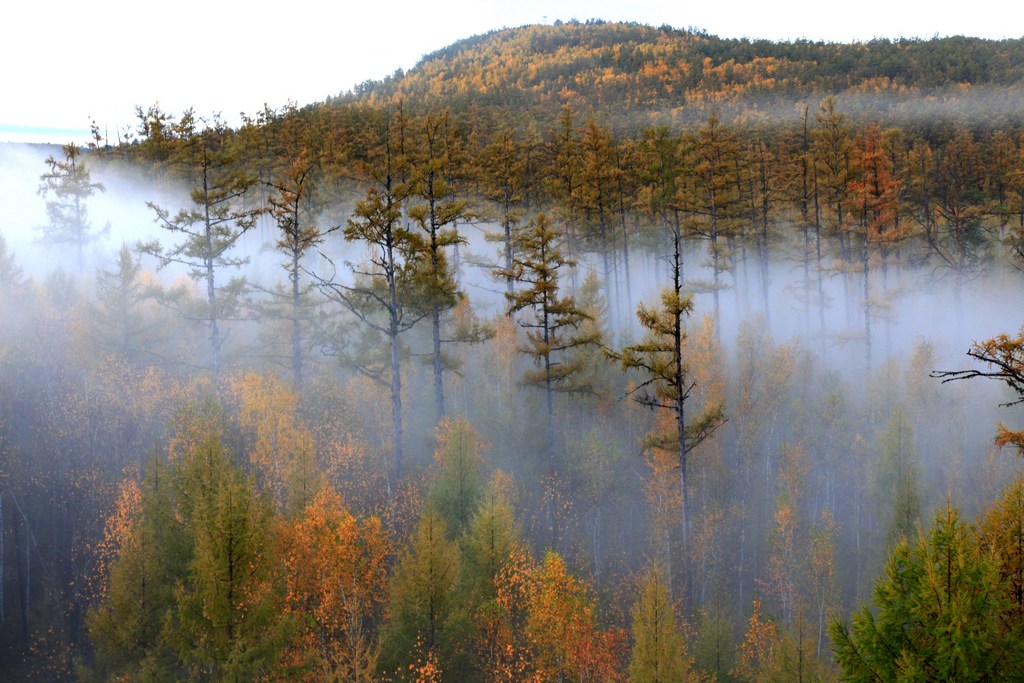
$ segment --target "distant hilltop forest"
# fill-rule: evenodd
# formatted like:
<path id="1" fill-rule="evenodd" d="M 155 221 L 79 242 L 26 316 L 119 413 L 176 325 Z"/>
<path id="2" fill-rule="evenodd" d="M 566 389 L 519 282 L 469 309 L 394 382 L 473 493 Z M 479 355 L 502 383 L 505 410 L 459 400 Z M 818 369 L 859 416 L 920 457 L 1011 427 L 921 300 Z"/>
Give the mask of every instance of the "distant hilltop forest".
<path id="1" fill-rule="evenodd" d="M 832 95 L 842 98 L 848 111 L 899 117 L 914 116 L 923 101 L 943 105 L 951 116 L 1021 117 L 1011 104 L 1019 100 L 1024 76 L 1024 39 L 993 41 L 959 36 L 929 39 L 877 39 L 864 43 L 844 44 L 805 40 L 790 42 L 721 38 L 699 31 L 592 20 L 497 30 L 460 41 L 426 56 L 406 74 L 399 71 L 381 81 L 368 81 L 328 104 L 356 103 L 379 104 L 402 100 L 449 105 L 455 110 L 506 110 L 554 116 L 564 104 L 583 111 L 591 107 L 620 124 L 641 122 L 648 124 L 689 122 L 706 117 L 710 109 L 756 119 L 792 112 L 792 103 Z"/>

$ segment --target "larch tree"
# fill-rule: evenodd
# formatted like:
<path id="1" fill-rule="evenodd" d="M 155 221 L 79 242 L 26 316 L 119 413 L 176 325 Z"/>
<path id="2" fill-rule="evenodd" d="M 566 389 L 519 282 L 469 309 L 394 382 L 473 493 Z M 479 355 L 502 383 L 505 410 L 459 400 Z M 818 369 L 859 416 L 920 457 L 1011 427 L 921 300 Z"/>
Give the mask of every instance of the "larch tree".
<path id="1" fill-rule="evenodd" d="M 662 293 L 660 307 L 653 309 L 641 303 L 637 310 L 638 321 L 646 331 L 641 343 L 626 346 L 620 351 L 606 349 L 607 357 L 620 365 L 624 372 L 639 371 L 644 377 L 629 391 L 634 400 L 651 409 L 668 411 L 673 417 L 674 428 L 669 432 L 654 431 L 645 438 L 645 445 L 674 452 L 679 472 L 679 486 L 682 503 L 680 526 L 682 532 L 684 551 L 688 549 L 689 514 L 687 468 L 690 452 L 715 431 L 724 419 L 722 404 L 707 404 L 696 419 L 688 420 L 687 402 L 694 385 L 684 356 L 685 320 L 693 311 L 692 296 L 683 294 L 681 238 L 680 230 L 675 225 L 671 231 L 673 247 L 671 258 L 672 282 Z"/>
<path id="2" fill-rule="evenodd" d="M 1001 627 L 1005 630 L 1020 633 L 1024 627 L 1024 477 L 1019 477 L 1009 485 L 1000 497 L 981 517 L 978 531 L 983 549 L 995 557 L 999 567 L 1003 596 L 1007 601 L 1007 607 L 1002 617 Z"/>
<path id="3" fill-rule="evenodd" d="M 502 269 L 497 271 L 505 281 L 506 292 L 512 293 L 515 281 L 511 278 L 516 237 L 515 232 L 523 214 L 522 207 L 525 179 L 525 163 L 522 157 L 521 144 L 510 127 L 506 126 L 499 130 L 492 142 L 483 151 L 483 189 L 485 197 L 495 203 L 501 232 L 486 237 L 502 245 Z"/>
<path id="4" fill-rule="evenodd" d="M 90 305 L 88 334 L 95 347 L 105 355 L 114 355 L 134 365 L 154 365 L 166 360 L 165 348 L 170 337 L 168 326 L 171 320 L 154 309 L 156 288 L 149 283 L 141 267 L 140 258 L 124 243 L 117 255 L 114 269 L 98 271 L 96 277 L 96 301 Z"/>
<path id="5" fill-rule="evenodd" d="M 848 622 L 835 620 L 829 625 L 835 658 L 847 681 L 903 680 L 944 680 L 975 681 L 1016 678 L 1024 673 L 1024 659 L 1020 653 L 1018 629 L 1003 629 L 1002 615 L 1011 609 L 1010 596 L 1003 588 L 998 558 L 983 549 L 975 527 L 961 520 L 958 511 L 948 503 L 937 514 L 929 529 L 921 531 L 913 543 L 901 538 L 888 561 L 883 575 L 877 578 L 873 593 L 874 610 L 865 605 Z"/>
<path id="6" fill-rule="evenodd" d="M 605 299 L 611 309 L 611 321 L 616 320 L 618 278 L 615 268 L 615 247 L 617 227 L 615 217 L 615 196 L 617 169 L 614 162 L 614 141 L 608 126 L 601 126 L 592 114 L 588 119 L 579 137 L 580 171 L 578 182 L 571 205 L 575 214 L 573 218 L 581 223 L 583 244 L 590 250 L 597 253 L 601 260 L 601 278 L 605 288 Z"/>
<path id="7" fill-rule="evenodd" d="M 403 139 L 397 136 L 389 113 L 385 122 L 379 157 L 367 163 L 367 170 L 373 181 L 364 198 L 358 202 L 344 230 L 345 241 L 366 246 L 365 261 L 347 264 L 352 276 L 350 280 L 340 280 L 333 262 L 328 259 L 333 272 L 311 274 L 324 295 L 354 315 L 370 335 L 385 338 L 387 353 L 383 359 L 372 354 L 349 354 L 348 360 L 359 372 L 390 387 L 392 428 L 391 433 L 391 475 L 396 483 L 403 475 L 403 422 L 401 361 L 402 357 L 401 337 L 432 312 L 423 273 L 429 269 L 423 237 L 402 222 L 405 189 L 399 178 L 404 174 L 405 160 L 399 149 Z M 371 339 L 360 344 L 365 349 L 379 349 L 380 345 Z M 350 343 L 344 339 L 338 346 Z"/>
<path id="8" fill-rule="evenodd" d="M 558 473 L 554 398 L 556 393 L 584 392 L 589 388 L 579 381 L 583 365 L 580 357 L 572 358 L 566 352 L 597 341 L 593 334 L 586 334 L 583 325 L 588 316 L 577 304 L 573 297 L 562 295 L 559 285 L 560 270 L 573 267 L 574 262 L 563 255 L 561 240 L 545 213 L 540 213 L 520 231 L 518 250 L 510 275 L 520 287 L 507 296 L 509 313 L 529 311 L 530 315 L 518 318 L 518 324 L 526 330 L 526 344 L 519 350 L 531 358 L 536 368 L 524 373 L 523 384 L 543 389 L 546 412 L 547 457 L 550 476 L 553 482 Z M 549 504 L 553 539 L 557 539 L 557 519 L 553 505 Z"/>
<path id="9" fill-rule="evenodd" d="M 657 565 L 652 565 L 644 575 L 638 596 L 632 610 L 632 626 L 633 648 L 629 666 L 629 680 L 634 683 L 668 683 L 687 680 L 692 661 L 687 658 L 686 645 L 679 628 L 663 572 Z"/>
<path id="10" fill-rule="evenodd" d="M 733 272 L 733 261 L 729 244 L 735 229 L 735 221 L 740 199 L 736 184 L 731 177 L 738 148 L 734 134 L 723 126 L 716 114 L 712 114 L 696 134 L 684 142 L 689 172 L 679 189 L 679 200 L 691 218 L 686 224 L 688 234 L 707 242 L 708 264 L 711 269 L 712 280 L 708 285 L 713 295 L 716 334 L 720 334 L 721 318 L 720 292 L 726 286 L 721 280 L 722 273 Z"/>
<path id="11" fill-rule="evenodd" d="M 851 293 L 849 288 L 850 270 L 853 266 L 853 254 L 847 227 L 847 221 L 852 200 L 850 193 L 852 148 L 853 142 L 849 123 L 844 113 L 840 112 L 834 98 L 828 97 L 821 104 L 815 117 L 817 125 L 812 132 L 815 177 L 819 192 L 824 201 L 820 206 L 823 226 L 829 228 L 829 233 L 836 238 L 839 246 L 839 257 L 848 322 L 852 313 L 850 302 Z"/>
<path id="12" fill-rule="evenodd" d="M 199 131 L 193 125 L 183 124 L 179 150 L 184 173 L 189 178 L 191 206 L 174 213 L 152 202 L 146 203 L 155 213 L 157 225 L 177 242 L 165 248 L 159 241 L 138 244 L 139 252 L 156 258 L 161 269 L 171 265 L 183 266 L 202 291 L 202 300 L 195 305 L 181 304 L 177 308 L 185 319 L 200 323 L 208 329 L 213 375 L 219 383 L 222 369 L 222 351 L 229 331 L 223 328 L 225 322 L 237 316 L 245 280 L 238 278 L 223 281 L 224 272 L 239 268 L 248 262 L 248 258 L 231 255 L 242 235 L 255 226 L 262 209 L 242 208 L 241 201 L 257 180 L 236 165 L 227 143 L 228 131 L 223 123 L 215 119 Z"/>
<path id="13" fill-rule="evenodd" d="M 990 339 L 975 344 L 968 350 L 967 355 L 984 363 L 987 367 L 981 370 L 977 369 L 950 371 L 932 371 L 931 376 L 939 378 L 944 382 L 977 377 L 994 379 L 1003 383 L 1016 395 L 1014 399 L 1005 403 L 1004 407 L 1024 404 L 1024 327 L 1015 337 L 1004 333 Z M 996 444 L 1000 446 L 1012 446 L 1024 455 L 1024 431 L 1011 429 L 1000 422 L 997 428 Z"/>
<path id="14" fill-rule="evenodd" d="M 103 184 L 94 182 L 82 156 L 82 151 L 74 142 L 62 147 L 64 159 L 60 160 L 51 155 L 46 160 L 47 172 L 41 175 L 38 194 L 46 199 L 45 203 L 48 223 L 38 228 L 42 239 L 51 244 L 71 246 L 75 250 L 78 267 L 82 268 L 84 248 L 100 236 L 101 232 L 95 230 L 88 216 L 87 200 L 98 191 L 104 192 Z"/>
<path id="15" fill-rule="evenodd" d="M 319 159 L 307 149 L 295 151 L 289 161 L 267 184 L 273 192 L 268 198 L 271 214 L 280 233 L 274 247 L 287 259 L 282 265 L 287 275 L 287 288 L 271 290 L 273 313 L 291 323 L 291 345 L 290 362 L 293 386 L 297 389 L 302 386 L 304 361 L 307 355 L 308 334 L 304 334 L 304 325 L 310 317 L 309 299 L 315 284 L 305 281 L 305 260 L 312 250 L 322 244 L 327 234 L 338 230 L 341 226 L 321 230 L 311 220 L 312 204 L 310 197 L 314 190 L 319 170 Z"/>
<path id="16" fill-rule="evenodd" d="M 119 500 L 112 517 L 124 515 L 123 528 L 113 550 L 116 554 L 108 564 L 103 594 L 98 604 L 87 613 L 86 624 L 95 650 L 95 659 L 82 673 L 85 680 L 106 680 L 133 672 L 151 676 L 174 670 L 175 658 L 163 635 L 166 620 L 173 613 L 175 581 L 184 579 L 187 571 L 187 544 L 184 528 L 170 522 L 174 515 L 172 477 L 168 467 L 155 460 L 146 475 L 139 500 L 125 517 L 124 499 Z"/>
<path id="17" fill-rule="evenodd" d="M 442 351 L 442 317 L 456 306 L 462 298 L 458 288 L 456 275 L 449 262 L 448 251 L 464 242 L 457 229 L 458 222 L 466 220 L 470 215 L 466 201 L 456 197 L 456 189 L 449 180 L 453 132 L 448 112 L 428 114 L 421 123 L 421 141 L 412 160 L 408 215 L 421 230 L 425 249 L 424 266 L 420 274 L 423 279 L 431 323 L 431 354 L 437 420 L 441 420 L 445 415 L 445 408 L 443 375 L 445 367 Z"/>
<path id="18" fill-rule="evenodd" d="M 209 436 L 177 464 L 174 480 L 176 511 L 185 527 L 191 549 L 186 582 L 175 590 L 176 613 L 165 629 L 165 636 L 177 655 L 185 673 L 192 676 L 207 675 L 215 680 L 242 681 L 266 675 L 279 665 L 288 628 L 281 619 L 278 607 L 280 599 L 275 583 L 277 564 L 272 505 L 269 498 L 257 490 L 252 480 L 233 464 L 232 458 L 215 437 Z"/>
<path id="19" fill-rule="evenodd" d="M 453 418 L 443 418 L 437 428 L 438 447 L 435 452 L 435 465 L 439 471 L 428 492 L 429 498 L 444 519 L 449 535 L 457 539 L 468 527 L 483 493 L 481 474 L 483 463 L 484 441 L 462 415 Z"/>
<path id="20" fill-rule="evenodd" d="M 879 437 L 879 455 L 874 474 L 877 503 L 881 511 L 888 507 L 888 519 L 880 520 L 885 533 L 884 542 L 886 548 L 891 548 L 900 537 L 914 538 L 920 522 L 919 475 L 919 464 L 914 442 L 913 431 L 901 407 L 896 406 Z"/>
<path id="21" fill-rule="evenodd" d="M 936 269 L 952 277 L 954 290 L 954 302 L 958 316 L 962 316 L 962 292 L 967 283 L 981 274 L 989 257 L 990 243 L 985 219 L 988 208 L 984 200 L 981 152 L 972 133 L 966 129 L 960 129 L 943 147 L 937 157 L 931 176 L 926 180 L 934 191 L 933 217 L 922 222 L 929 255 L 935 259 Z"/>
<path id="22" fill-rule="evenodd" d="M 460 606 L 459 586 L 461 565 L 461 556 L 457 543 L 448 539 L 444 520 L 433 506 L 427 505 L 408 544 L 401 552 L 392 578 L 390 620 L 384 632 L 380 672 L 399 676 L 418 660 L 435 659 L 448 680 L 457 680 L 457 674 L 464 665 L 464 632 L 467 627 Z"/>
<path id="23" fill-rule="evenodd" d="M 884 244 L 893 240 L 898 204 L 899 181 L 893 177 L 891 161 L 882 147 L 880 131 L 877 126 L 871 126 L 860 137 L 854 150 L 851 165 L 851 183 L 853 222 L 850 232 L 857 231 L 860 249 L 866 365 L 868 373 L 872 371 L 872 322 L 875 308 L 879 306 L 873 299 L 871 283 L 871 267 L 873 258 L 877 261 Z"/>

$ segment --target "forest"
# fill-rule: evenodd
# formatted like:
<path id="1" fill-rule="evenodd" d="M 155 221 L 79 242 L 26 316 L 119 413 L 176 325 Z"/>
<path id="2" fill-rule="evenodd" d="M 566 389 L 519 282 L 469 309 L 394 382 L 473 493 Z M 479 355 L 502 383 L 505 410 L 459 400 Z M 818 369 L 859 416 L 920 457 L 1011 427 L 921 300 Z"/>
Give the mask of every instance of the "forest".
<path id="1" fill-rule="evenodd" d="M 217 115 L 140 106 L 133 126 L 95 133 L 90 145 L 0 145 L 0 402 L 0 676 L 6 680 L 612 681 L 984 680 L 1024 678 L 1024 488 L 1020 404 L 1024 399 L 1024 334 L 1016 297 L 1024 267 L 1024 121 L 1019 114 L 1021 42 L 954 39 L 838 45 L 733 41 L 676 29 L 588 21 L 481 35 L 427 56 L 417 68 L 320 103 L 262 109 L 231 128 Z M 884 84 L 894 98 L 871 100 L 867 83 Z"/>

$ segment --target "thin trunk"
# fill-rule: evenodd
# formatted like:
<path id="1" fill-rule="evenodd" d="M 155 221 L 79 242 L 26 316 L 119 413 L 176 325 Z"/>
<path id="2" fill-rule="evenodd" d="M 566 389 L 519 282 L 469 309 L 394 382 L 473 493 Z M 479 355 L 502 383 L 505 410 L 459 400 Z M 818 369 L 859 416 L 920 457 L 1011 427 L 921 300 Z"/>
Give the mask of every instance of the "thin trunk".
<path id="1" fill-rule="evenodd" d="M 6 618 L 5 607 L 4 582 L 5 581 L 4 572 L 5 549 L 4 546 L 4 529 L 3 500 L 2 495 L 0 495 L 0 626 L 4 623 Z"/>
<path id="2" fill-rule="evenodd" d="M 871 319 L 870 282 L 870 277 L 869 262 L 870 258 L 868 233 L 869 227 L 865 225 L 864 242 L 863 240 L 862 261 L 865 336 L 866 350 L 866 368 L 869 376 L 872 369 L 872 342 Z"/>
<path id="3" fill-rule="evenodd" d="M 435 394 L 436 416 L 438 423 L 442 420 L 446 414 L 443 384 L 443 360 L 441 350 L 441 307 L 435 304 L 432 311 L 432 334 L 434 389 Z"/>
<path id="4" fill-rule="evenodd" d="M 294 388 L 297 392 L 302 386 L 302 350 L 301 337 L 302 333 L 300 316 L 301 312 L 301 295 L 299 279 L 299 264 L 300 252 L 296 247 L 292 255 L 292 318 L 293 322 L 292 339 L 292 364 Z M 296 212 L 296 231 L 298 225 Z"/>

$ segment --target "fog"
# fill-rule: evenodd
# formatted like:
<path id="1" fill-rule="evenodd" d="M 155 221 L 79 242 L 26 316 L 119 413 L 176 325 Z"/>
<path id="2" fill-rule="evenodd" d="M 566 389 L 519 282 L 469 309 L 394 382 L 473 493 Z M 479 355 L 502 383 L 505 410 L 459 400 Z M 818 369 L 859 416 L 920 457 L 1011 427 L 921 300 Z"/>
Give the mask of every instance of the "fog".
<path id="1" fill-rule="evenodd" d="M 822 261 L 825 307 L 819 307 L 816 263 L 803 271 L 793 225 L 775 225 L 766 297 L 754 251 L 737 248 L 721 272 L 717 327 L 706 240 L 686 240 L 683 271 L 695 303 L 685 346 L 695 384 L 689 405 L 694 414 L 717 399 L 724 402 L 725 424 L 692 453 L 693 551 L 672 527 L 677 470 L 658 468 L 658 449 L 643 444 L 662 416 L 634 405 L 626 393 L 642 376 L 622 373 L 597 350 L 582 351 L 595 391 L 556 398 L 557 454 L 548 460 L 543 395 L 522 379 L 534 362 L 516 351 L 525 337 L 505 320 L 505 284 L 490 272 L 502 249 L 484 237 L 499 227 L 484 219 L 460 225 L 457 278 L 475 313 L 496 335 L 474 344 L 451 344 L 444 388 L 449 405 L 466 417 L 487 443 L 483 469 L 511 473 L 517 520 L 533 549 L 552 548 L 564 554 L 608 605 L 605 620 L 625 626 L 630 582 L 649 560 L 665 561 L 682 587 L 681 612 L 697 620 L 713 603 L 738 637 L 754 595 L 793 623 L 771 567 L 777 549 L 776 511 L 791 497 L 802 543 L 820 530 L 824 513 L 836 521 L 834 599 L 818 610 L 852 607 L 865 599 L 892 540 L 889 431 L 904 410 L 912 437 L 908 468 L 919 468 L 920 523 L 949 499 L 975 515 L 1022 469 L 1017 458 L 992 446 L 997 422 L 1020 425 L 1020 407 L 999 408 L 1011 396 L 997 383 L 978 381 L 943 384 L 928 373 L 973 366 L 965 353 L 972 342 L 1020 328 L 1020 271 L 997 256 L 965 288 L 958 308 L 952 280 L 930 266 L 891 263 L 886 278 L 871 272 L 871 363 L 868 367 L 861 277 L 829 255 Z M 79 503 L 62 477 L 79 468 L 94 473 L 89 524 L 74 541 L 97 537 L 111 508 L 113 481 L 139 476 L 150 456 L 164 452 L 175 425 L 171 407 L 140 409 L 191 394 L 210 370 L 210 332 L 178 309 L 150 306 L 143 313 L 146 351 L 112 372 L 92 334 L 97 272 L 116 270 L 119 248 L 153 240 L 172 246 L 148 202 L 173 212 L 187 206 L 187 190 L 112 159 L 85 157 L 93 180 L 106 188 L 87 199 L 88 217 L 99 233 L 78 262 L 74 251 L 41 243 L 36 228 L 46 222 L 45 198 L 36 193 L 47 156 L 62 154 L 55 146 L 0 145 L 0 231 L 28 283 L 4 293 L 6 319 L 28 321 L 3 331 L 0 375 L 11 415 L 0 475 L 23 478 L 2 489 L 24 499 L 24 517 L 62 530 Z M 381 344 L 341 308 L 322 301 L 308 334 L 329 335 L 307 344 L 306 377 L 300 397 L 320 468 L 358 514 L 383 514 L 399 539 L 405 539 L 436 470 L 437 424 L 431 378 L 429 319 L 402 337 L 402 401 L 409 490 L 397 497 L 390 472 L 387 384 L 321 350 Z M 562 292 L 578 294 L 590 270 L 602 280 L 604 345 L 615 350 L 644 336 L 634 311 L 640 302 L 654 306 L 670 277 L 664 249 L 632 244 L 628 283 L 618 247 L 609 279 L 600 254 L 580 253 L 576 270 L 560 273 Z M 260 319 L 246 311 L 225 322 L 224 366 L 232 379 L 250 371 L 284 377 L 289 368 L 282 319 Z M 244 276 L 252 286 L 250 304 L 287 279 L 275 224 L 266 215 L 236 243 L 230 255 L 249 259 L 237 273 L 225 269 L 217 278 Z M 366 254 L 335 230 L 307 259 L 305 272 L 350 282 L 351 270 Z M 217 388 L 233 425 L 226 438 L 243 453 L 254 441 L 237 415 L 242 391 L 229 382 Z M 146 280 L 170 289 L 189 281 L 184 268 L 140 257 Z M 70 278 L 79 303 L 66 309 L 54 304 L 45 283 L 60 271 Z M 330 205 L 314 220 L 323 230 L 346 221 L 352 206 Z M 55 530 L 37 559 L 59 558 L 72 544 Z M 276 480 L 255 461 L 247 464 L 268 487 Z M 24 580 L 42 593 L 63 591 L 38 578 Z M 652 227 L 647 239 L 664 241 Z M 804 478 L 793 486 L 791 469 Z"/>

